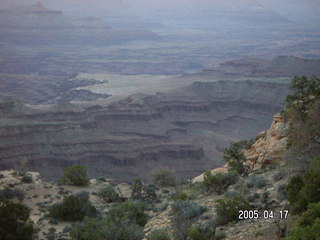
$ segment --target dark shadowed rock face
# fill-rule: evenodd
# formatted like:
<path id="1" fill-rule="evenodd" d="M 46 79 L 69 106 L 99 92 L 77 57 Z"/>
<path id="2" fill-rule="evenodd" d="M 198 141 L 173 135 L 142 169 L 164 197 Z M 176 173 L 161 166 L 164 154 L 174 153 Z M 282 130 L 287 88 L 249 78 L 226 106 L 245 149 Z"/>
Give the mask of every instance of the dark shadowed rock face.
<path id="1" fill-rule="evenodd" d="M 129 97 L 107 107 L 95 106 L 83 110 L 61 105 L 45 112 L 33 111 L 14 102 L 1 102 L 0 143 L 0 167 L 3 169 L 16 166 L 22 161 L 27 160 L 29 168 L 39 171 L 46 179 L 54 179 L 61 175 L 63 167 L 73 164 L 82 164 L 87 166 L 90 176 L 95 177 L 103 176 L 120 180 L 129 180 L 138 176 L 147 178 L 152 170 L 159 167 L 169 167 L 175 170 L 179 176 L 185 179 L 195 176 L 207 169 L 212 168 L 221 164 L 221 157 L 216 148 L 240 139 L 253 137 L 259 132 L 267 127 L 274 114 L 281 110 L 284 98 L 289 92 L 287 84 L 246 81 L 221 81 L 209 83 L 195 83 L 187 87 L 164 94 L 149 96 Z"/>

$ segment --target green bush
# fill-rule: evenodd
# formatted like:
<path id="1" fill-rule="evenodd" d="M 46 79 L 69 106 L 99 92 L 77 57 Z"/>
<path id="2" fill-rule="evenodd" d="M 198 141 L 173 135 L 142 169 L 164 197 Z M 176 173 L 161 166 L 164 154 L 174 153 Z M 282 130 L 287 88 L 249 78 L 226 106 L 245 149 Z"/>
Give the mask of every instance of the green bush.
<path id="1" fill-rule="evenodd" d="M 320 201 L 319 203 L 309 204 L 308 209 L 305 213 L 303 213 L 299 219 L 297 224 L 291 231 L 289 235 L 288 240 L 316 240 L 320 239 Z"/>
<path id="2" fill-rule="evenodd" d="M 246 185 L 248 189 L 249 188 L 250 189 L 254 187 L 255 186 L 255 182 L 251 181 L 248 181 Z"/>
<path id="3" fill-rule="evenodd" d="M 156 189 L 155 185 L 151 184 L 147 184 L 149 185 L 144 185 L 143 190 L 142 198 L 141 200 L 148 203 L 151 203 L 158 200 L 157 199 Z"/>
<path id="4" fill-rule="evenodd" d="M 185 201 L 189 199 L 189 197 L 187 193 L 180 193 L 176 195 L 175 195 L 173 199 L 175 201 Z"/>
<path id="5" fill-rule="evenodd" d="M 0 239 L 7 240 L 32 240 L 34 232 L 33 224 L 29 218 L 30 210 L 26 206 L 21 204 L 8 201 L 0 202 Z"/>
<path id="6" fill-rule="evenodd" d="M 224 225 L 230 222 L 236 221 L 240 220 L 238 218 L 239 214 L 239 210 L 250 210 L 251 208 L 249 204 L 246 200 L 241 197 L 236 197 L 234 198 L 229 200 L 225 200 L 221 199 L 216 201 L 215 209 L 217 214 L 217 222 L 215 222 L 219 225 Z"/>
<path id="7" fill-rule="evenodd" d="M 234 186 L 235 190 L 236 190 L 240 193 L 238 194 L 242 196 L 246 195 L 250 193 L 250 189 L 247 187 L 246 182 L 244 179 L 240 179 Z"/>
<path id="8" fill-rule="evenodd" d="M 202 195 L 206 194 L 206 190 L 204 186 L 203 182 L 196 182 L 194 183 L 193 183 L 189 186 L 188 191 L 189 189 L 188 193 L 191 199 L 193 199 L 197 198 L 201 195 Z"/>
<path id="9" fill-rule="evenodd" d="M 74 196 L 78 198 L 80 200 L 84 202 L 89 202 L 90 197 L 89 196 L 89 192 L 87 191 L 82 191 L 74 193 Z"/>
<path id="10" fill-rule="evenodd" d="M 57 204 L 52 207 L 49 212 L 49 217 L 51 217 L 57 219 L 68 221 L 79 221 L 83 220 L 85 216 L 96 216 L 97 212 L 95 207 L 91 205 L 90 201 L 86 201 L 77 196 L 71 195 L 72 196 L 68 196 L 63 199 L 62 203 Z"/>
<path id="11" fill-rule="evenodd" d="M 67 184 L 79 186 L 85 186 L 89 184 L 89 179 L 87 175 L 87 171 L 85 166 L 77 165 L 73 166 L 70 166 L 64 169 L 64 173 L 62 177 L 60 178 L 59 182 L 64 183 L 62 184 Z"/>
<path id="12" fill-rule="evenodd" d="M 143 203 L 138 201 L 128 201 L 120 203 L 119 203 L 115 205 L 109 210 L 108 214 L 108 218 L 114 222 L 120 222 L 124 219 L 127 219 L 133 223 L 140 226 L 144 226 L 147 222 L 149 218 L 147 214 L 145 213 L 146 207 L 147 206 Z"/>
<path id="13" fill-rule="evenodd" d="M 22 190 L 16 189 L 6 188 L 4 189 L 0 189 L 0 201 L 8 200 L 11 199 L 16 198 L 21 201 L 24 199 L 24 192 Z"/>
<path id="14" fill-rule="evenodd" d="M 158 229 L 160 230 L 155 230 L 151 232 L 148 236 L 148 239 L 151 240 L 170 240 L 170 237 L 166 230 L 164 230 Z"/>
<path id="15" fill-rule="evenodd" d="M 199 216 L 207 209 L 204 207 L 200 206 L 195 203 L 188 201 L 177 201 L 172 204 L 172 212 L 171 210 L 172 219 L 174 230 L 174 235 L 175 239 L 179 240 L 183 240 L 187 238 L 188 232 L 189 227 L 190 229 L 192 219 L 195 217 Z"/>
<path id="16" fill-rule="evenodd" d="M 236 183 L 238 179 L 238 175 L 237 173 L 233 171 L 226 173 L 221 174 L 221 173 L 213 175 L 212 175 L 211 171 L 208 171 L 204 173 L 204 179 L 203 184 L 205 187 L 207 192 L 211 192 L 214 191 L 218 193 L 219 194 L 223 194 L 223 192 L 227 190 L 228 186 L 232 185 Z"/>
<path id="17" fill-rule="evenodd" d="M 137 200 L 142 198 L 143 184 L 140 178 L 137 178 L 133 179 L 133 184 L 131 196 L 132 199 L 137 199 Z"/>
<path id="18" fill-rule="evenodd" d="M 119 195 L 116 191 L 112 186 L 109 185 L 105 187 L 100 189 L 98 192 L 98 196 L 103 199 L 104 202 L 109 203 L 114 202 L 119 200 Z"/>
<path id="19" fill-rule="evenodd" d="M 126 239 L 135 240 L 141 240 L 144 235 L 143 228 L 131 222 L 127 219 L 122 219 L 118 222 L 113 221 L 108 218 L 101 219 L 93 218 L 85 218 L 83 222 L 77 224 L 72 227 L 70 234 L 73 240 L 128 240 Z"/>
<path id="20" fill-rule="evenodd" d="M 201 226 L 199 227 L 190 228 L 188 231 L 188 235 L 190 239 L 195 240 L 215 240 L 215 226 L 204 226 L 206 227 Z"/>
<path id="21" fill-rule="evenodd" d="M 25 183 L 29 183 L 33 182 L 33 179 L 31 175 L 25 174 L 24 175 L 21 179 L 21 182 Z"/>
<path id="22" fill-rule="evenodd" d="M 177 182 L 176 178 L 174 174 L 171 170 L 166 168 L 161 168 L 163 169 L 160 169 L 152 175 L 152 182 L 157 186 L 162 187 L 166 187 L 175 186 Z"/>
<path id="23" fill-rule="evenodd" d="M 320 193 L 319 189 L 320 175 L 320 158 L 316 158 L 311 161 L 308 171 L 303 175 L 299 175 L 294 177 L 290 179 L 289 183 L 286 189 L 288 196 L 288 200 L 291 206 L 291 210 L 293 214 L 301 213 L 306 210 L 309 203 L 315 203 L 320 201 Z"/>
<path id="24" fill-rule="evenodd" d="M 255 187 L 260 188 L 264 187 L 268 185 L 268 181 L 262 177 L 257 175 L 254 175 L 249 177 L 246 184 L 247 188 L 253 188 Z"/>
<path id="25" fill-rule="evenodd" d="M 101 219 L 85 218 L 83 222 L 74 226 L 71 232 L 71 237 L 76 240 L 94 240 L 98 239 L 105 240 L 124 240 L 128 239 L 133 240 L 140 240 L 144 237 L 143 226 L 147 223 L 148 217 L 145 213 L 145 204 L 141 202 L 128 201 L 126 202 L 118 203 L 111 206 L 111 207 L 107 214 L 106 218 Z"/>
<path id="26" fill-rule="evenodd" d="M 196 203 L 188 201 L 182 201 L 181 200 L 174 202 L 172 205 L 172 215 L 177 216 L 183 216 L 181 217 L 190 219 L 194 217 L 200 216 L 206 209 L 205 207 L 197 205 Z"/>
<path id="27" fill-rule="evenodd" d="M 238 191 L 226 191 L 224 194 L 224 196 L 228 199 L 233 199 L 231 198 L 242 196 Z"/>
<path id="28" fill-rule="evenodd" d="M 260 188 L 264 187 L 268 185 L 268 181 L 265 179 L 261 177 L 257 177 L 259 178 L 256 178 L 256 184 L 255 185 L 259 188 Z"/>
<path id="29" fill-rule="evenodd" d="M 225 232 L 221 230 L 217 230 L 215 234 L 215 240 L 221 240 L 225 238 L 226 238 L 226 236 Z"/>
<path id="30" fill-rule="evenodd" d="M 134 181 L 132 189 L 131 198 L 135 200 L 139 200 L 145 202 L 150 203 L 156 200 L 157 198 L 156 189 L 155 185 L 151 184 L 145 185 L 142 183 L 141 179 L 137 178 L 132 181 Z"/>
<path id="31" fill-rule="evenodd" d="M 299 200 L 299 194 L 304 185 L 304 183 L 303 176 L 299 175 L 292 177 L 289 182 L 286 188 L 288 200 L 292 205 L 298 202 Z"/>
<path id="32" fill-rule="evenodd" d="M 223 156 L 224 160 L 228 163 L 228 167 L 232 170 L 236 171 L 239 175 L 243 176 L 247 176 L 250 171 L 250 169 L 247 163 L 247 159 L 245 157 L 242 150 L 249 149 L 253 143 L 253 140 L 241 140 L 241 141 L 233 143 L 227 148 L 219 149 L 223 154 Z"/>

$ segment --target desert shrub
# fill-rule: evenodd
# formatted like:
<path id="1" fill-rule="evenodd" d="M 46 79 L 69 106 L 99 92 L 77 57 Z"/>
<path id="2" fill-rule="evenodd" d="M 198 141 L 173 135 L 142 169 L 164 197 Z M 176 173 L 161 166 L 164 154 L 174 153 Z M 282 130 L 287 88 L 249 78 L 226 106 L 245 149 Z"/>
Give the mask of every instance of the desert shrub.
<path id="1" fill-rule="evenodd" d="M 94 240 L 98 239 L 105 240 L 124 240 L 128 239 L 133 240 L 140 240 L 144 237 L 143 226 L 147 223 L 148 217 L 145 213 L 146 207 L 144 203 L 135 201 L 126 201 L 128 202 L 123 202 L 112 205 L 108 212 L 106 217 L 102 219 L 85 218 L 83 222 L 75 225 L 72 229 L 71 233 L 71 237 L 76 240 Z"/>
<path id="2" fill-rule="evenodd" d="M 231 144 L 230 147 L 226 148 L 219 149 L 223 154 L 223 156 L 224 160 L 228 163 L 228 167 L 232 170 L 236 171 L 239 175 L 246 176 L 247 176 L 250 171 L 249 165 L 247 164 L 247 160 L 243 154 L 243 150 L 248 149 L 250 148 L 253 143 L 253 140 L 242 140 L 238 142 L 236 142 Z"/>
<path id="3" fill-rule="evenodd" d="M 151 240 L 170 240 L 170 237 L 167 231 L 166 230 L 158 229 L 153 231 L 148 235 L 148 239 Z"/>
<path id="4" fill-rule="evenodd" d="M 230 222 L 236 221 L 240 220 L 238 218 L 239 214 L 239 210 L 250 210 L 251 208 L 249 204 L 246 200 L 241 197 L 236 197 L 234 198 L 229 200 L 225 200 L 221 199 L 216 201 L 215 209 L 217 213 L 217 222 L 215 222 L 219 225 L 224 225 Z"/>
<path id="5" fill-rule="evenodd" d="M 190 228 L 188 231 L 188 236 L 193 240 L 213 240 L 214 238 L 214 232 L 209 231 L 205 229 L 206 230 L 204 230 L 199 227 L 194 227 L 196 228 Z"/>
<path id="6" fill-rule="evenodd" d="M 271 204 L 269 196 L 270 198 L 270 192 L 266 191 L 262 193 L 261 198 L 260 204 L 260 208 L 269 209 L 271 206 L 272 208 Z"/>
<path id="7" fill-rule="evenodd" d="M 273 170 L 279 167 L 279 164 L 275 162 L 273 162 L 269 164 L 265 167 L 265 171 L 268 171 Z"/>
<path id="8" fill-rule="evenodd" d="M 190 229 L 191 224 L 191 220 L 195 217 L 200 216 L 206 209 L 207 208 L 198 205 L 189 201 L 177 201 L 172 204 L 172 212 L 171 210 L 172 219 L 174 230 L 174 235 L 175 239 L 179 240 L 183 240 L 187 238 L 188 232 L 189 227 Z"/>
<path id="9" fill-rule="evenodd" d="M 156 212 L 164 212 L 162 211 L 166 210 L 167 206 L 168 208 L 168 204 L 169 203 L 165 202 L 161 204 L 156 208 Z"/>
<path id="10" fill-rule="evenodd" d="M 64 173 L 62 177 L 58 181 L 64 184 L 67 184 L 79 186 L 85 186 L 89 184 L 89 179 L 87 175 L 87 171 L 85 166 L 77 165 L 73 166 L 70 166 L 64 169 Z"/>
<path id="11" fill-rule="evenodd" d="M 199 216 L 205 211 L 206 211 L 206 208 L 197 204 L 193 202 L 187 201 L 177 201 L 172 204 L 172 215 L 177 215 L 182 216 L 182 217 L 191 219 L 191 218 Z"/>
<path id="12" fill-rule="evenodd" d="M 268 185 L 268 181 L 265 179 L 261 177 L 257 177 L 256 180 L 256 185 L 255 183 L 256 187 L 260 188 L 264 187 Z"/>
<path id="13" fill-rule="evenodd" d="M 247 196 L 246 199 L 248 202 L 253 202 L 260 198 L 260 194 L 258 193 L 254 193 L 254 194 Z"/>
<path id="14" fill-rule="evenodd" d="M 167 189 L 162 189 L 162 193 L 165 194 L 167 194 L 171 192 Z"/>
<path id="15" fill-rule="evenodd" d="M 27 174 L 26 174 L 21 178 L 21 182 L 25 183 L 29 183 L 33 182 L 33 180 L 32 176 L 31 176 Z"/>
<path id="16" fill-rule="evenodd" d="M 207 191 L 208 192 L 216 191 L 218 194 L 222 194 L 228 187 L 229 186 L 236 183 L 238 179 L 238 177 L 237 173 L 233 171 L 231 172 L 221 174 L 221 173 L 213 175 L 212 175 L 211 171 L 207 171 L 204 175 L 204 179 L 203 184 Z"/>
<path id="17" fill-rule="evenodd" d="M 290 179 L 289 183 L 286 189 L 288 196 L 288 200 L 291 206 L 291 210 L 293 214 L 300 213 L 306 210 L 309 203 L 315 203 L 320 201 L 320 193 L 319 189 L 320 175 L 320 158 L 316 158 L 311 161 L 308 171 L 303 175 L 294 176 L 294 177 Z"/>
<path id="18" fill-rule="evenodd" d="M 215 234 L 215 240 L 221 240 L 225 238 L 226 238 L 226 233 L 224 231 L 218 230 L 217 230 Z"/>
<path id="19" fill-rule="evenodd" d="M 108 217 L 103 219 L 93 218 L 85 218 L 84 221 L 73 226 L 69 235 L 75 240 L 124 240 L 128 239 L 133 240 L 141 240 L 144 235 L 143 228 L 131 222 L 127 219 L 122 219 L 116 222 L 111 220 Z"/>
<path id="20" fill-rule="evenodd" d="M 278 186 L 277 193 L 278 193 L 277 196 L 278 194 L 277 199 L 281 201 L 282 201 L 286 199 L 287 199 L 287 194 L 286 189 L 287 185 L 286 184 L 282 184 Z"/>
<path id="21" fill-rule="evenodd" d="M 0 239 L 11 240 L 32 240 L 34 232 L 33 224 L 29 218 L 30 210 L 26 206 L 21 204 L 8 201 L 0 202 Z"/>
<path id="22" fill-rule="evenodd" d="M 135 179 L 133 179 L 133 184 L 131 196 L 132 199 L 141 199 L 142 197 L 143 184 L 141 180 L 142 179 L 137 178 Z"/>
<path id="23" fill-rule="evenodd" d="M 51 224 L 56 225 L 59 223 L 55 218 L 49 218 L 48 222 Z"/>
<path id="24" fill-rule="evenodd" d="M 142 201 L 149 203 L 153 202 L 157 200 L 156 188 L 155 185 L 152 184 L 148 184 L 143 187 Z"/>
<path id="25" fill-rule="evenodd" d="M 286 170 L 285 172 L 282 168 L 282 170 L 280 170 L 275 174 L 274 174 L 273 178 L 275 181 L 279 181 L 283 179 L 284 177 L 285 179 L 286 174 Z"/>
<path id="26" fill-rule="evenodd" d="M 185 193 L 181 192 L 181 193 L 176 194 L 173 199 L 175 201 L 185 201 L 189 199 L 189 197 L 187 193 Z"/>
<path id="27" fill-rule="evenodd" d="M 252 188 L 255 187 L 260 188 L 264 187 L 268 185 L 268 181 L 262 177 L 257 175 L 254 175 L 249 177 L 246 183 L 246 185 L 248 188 Z"/>
<path id="28" fill-rule="evenodd" d="M 254 187 L 255 186 L 255 182 L 251 180 L 252 181 L 248 181 L 246 185 L 248 189 L 249 188 L 250 189 Z"/>
<path id="29" fill-rule="evenodd" d="M 131 198 L 134 200 L 138 200 L 150 203 L 156 200 L 157 198 L 156 189 L 155 185 L 151 184 L 144 185 L 141 180 L 142 179 L 137 178 L 132 181 L 134 181 L 132 189 Z"/>
<path id="30" fill-rule="evenodd" d="M 250 191 L 251 190 L 247 187 L 246 182 L 244 179 L 240 179 L 234 186 L 234 188 L 238 191 L 241 196 L 248 194 Z"/>
<path id="31" fill-rule="evenodd" d="M 128 201 L 120 203 L 119 203 L 115 205 L 109 210 L 108 214 L 108 218 L 112 220 L 114 222 L 119 222 L 123 219 L 127 219 L 133 223 L 134 223 L 140 226 L 144 226 L 147 222 L 149 218 L 147 214 L 145 212 L 146 208 L 145 204 L 139 201 Z"/>
<path id="32" fill-rule="evenodd" d="M 108 185 L 108 186 L 102 188 L 98 191 L 98 195 L 104 202 L 109 203 L 114 202 L 118 200 L 119 200 L 119 195 L 116 191 L 112 186 Z"/>
<path id="33" fill-rule="evenodd" d="M 317 203 L 309 204 L 307 211 L 303 213 L 299 219 L 297 224 L 291 231 L 289 235 L 288 240 L 316 240 L 320 239 L 320 202 Z"/>
<path id="34" fill-rule="evenodd" d="M 11 199 L 16 198 L 20 200 L 21 202 L 24 198 L 24 192 L 22 190 L 16 189 L 7 188 L 3 189 L 0 189 L 0 201 L 8 200 Z"/>
<path id="35" fill-rule="evenodd" d="M 260 193 L 254 193 L 253 196 L 255 199 L 259 199 L 260 197 Z"/>
<path id="36" fill-rule="evenodd" d="M 90 201 L 86 201 L 76 196 L 72 195 L 64 198 L 62 202 L 55 205 L 50 209 L 49 213 L 49 217 L 69 221 L 79 221 L 83 220 L 85 216 L 96 216 L 97 212 L 95 207 L 91 205 Z"/>
<path id="37" fill-rule="evenodd" d="M 74 193 L 74 196 L 78 198 L 80 200 L 86 202 L 88 202 L 90 198 L 89 196 L 89 192 L 87 191 L 82 191 Z"/>
<path id="38" fill-rule="evenodd" d="M 193 199 L 199 197 L 199 196 L 205 194 L 206 192 L 206 188 L 205 190 L 204 186 L 202 182 L 195 182 L 190 185 L 188 189 L 188 193 L 191 199 Z"/>
<path id="39" fill-rule="evenodd" d="M 163 187 L 175 186 L 177 182 L 176 178 L 174 174 L 171 170 L 166 168 L 161 168 L 163 169 L 159 169 L 157 172 L 153 173 L 152 177 L 152 181 L 156 186 Z"/>
<path id="40" fill-rule="evenodd" d="M 228 191 L 224 193 L 224 196 L 228 199 L 232 199 L 232 198 L 241 196 L 241 194 L 237 191 Z"/>
<path id="41" fill-rule="evenodd" d="M 188 231 L 188 237 L 192 240 L 215 240 L 215 231 L 216 229 L 215 224 L 214 222 L 211 222 L 203 224 L 201 226 L 190 228 Z"/>

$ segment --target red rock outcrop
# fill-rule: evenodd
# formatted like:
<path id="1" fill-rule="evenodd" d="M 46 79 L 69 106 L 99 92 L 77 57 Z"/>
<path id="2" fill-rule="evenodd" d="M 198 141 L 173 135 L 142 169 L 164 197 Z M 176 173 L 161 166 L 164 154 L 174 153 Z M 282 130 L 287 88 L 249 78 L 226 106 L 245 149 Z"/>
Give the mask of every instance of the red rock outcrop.
<path id="1" fill-rule="evenodd" d="M 256 140 L 250 149 L 244 151 L 244 155 L 250 162 L 251 166 L 254 170 L 258 169 L 263 168 L 268 164 L 273 163 L 279 163 L 282 159 L 282 155 L 286 148 L 288 140 L 287 134 L 288 128 L 288 124 L 284 122 L 284 121 L 280 114 L 274 115 L 274 119 L 269 129 L 260 133 L 257 137 Z"/>

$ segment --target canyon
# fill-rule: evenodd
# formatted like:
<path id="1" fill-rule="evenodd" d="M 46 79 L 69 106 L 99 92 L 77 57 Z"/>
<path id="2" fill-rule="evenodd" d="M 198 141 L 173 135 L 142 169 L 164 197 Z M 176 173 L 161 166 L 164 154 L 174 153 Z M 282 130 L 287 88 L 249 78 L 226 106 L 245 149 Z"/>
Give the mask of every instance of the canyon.
<path id="1" fill-rule="evenodd" d="M 76 75 L 61 84 L 69 84 L 64 96 L 59 90 L 51 104 L 28 105 L 15 100 L 1 99 L 0 146 L 0 169 L 15 168 L 26 162 L 26 169 L 40 172 L 44 179 L 54 180 L 61 176 L 63 167 L 78 164 L 86 166 L 90 177 L 105 177 L 128 182 L 137 177 L 148 179 L 153 171 L 162 167 L 168 167 L 174 170 L 181 179 L 188 179 L 198 175 L 207 169 L 211 169 L 223 165 L 222 154 L 217 150 L 241 139 L 250 139 L 269 126 L 274 114 L 283 110 L 285 97 L 290 93 L 289 83 L 294 75 L 304 72 L 308 76 L 319 75 L 319 60 L 304 59 L 284 56 L 280 56 L 273 59 L 254 59 L 250 58 L 228 61 L 215 68 L 207 69 L 200 72 L 161 79 L 150 83 L 153 87 L 147 87 L 150 79 L 146 78 L 140 85 L 135 85 L 135 77 L 129 81 L 120 79 L 114 80 L 118 85 L 112 85 L 113 81 L 101 80 L 95 75 Z M 28 89 L 35 98 L 42 85 L 39 80 L 35 86 Z M 118 87 L 123 84 L 123 88 Z"/>
<path id="2" fill-rule="evenodd" d="M 227 146 L 230 142 L 252 137 L 267 126 L 274 113 L 282 109 L 284 97 L 290 92 L 286 83 L 272 83 L 246 80 L 248 81 L 222 81 L 207 83 L 197 82 L 183 88 L 148 96 L 140 94 L 133 95 L 107 106 L 94 105 L 86 108 L 81 108 L 70 103 L 63 102 L 45 111 L 31 109 L 18 102 L 10 101 L 1 101 L 0 169 L 14 168 L 26 160 L 28 169 L 38 170 L 45 179 L 55 179 L 61 175 L 64 167 L 75 164 L 85 165 L 88 169 L 89 175 L 93 177 L 98 177 L 102 176 L 123 181 L 129 181 L 138 176 L 145 179 L 149 177 L 150 172 L 159 167 L 169 167 L 175 170 L 178 176 L 184 179 L 193 177 L 207 169 L 221 165 L 221 155 L 216 147 Z"/>
<path id="3" fill-rule="evenodd" d="M 114 0 L 107 3 L 97 0 L 94 5 L 87 1 L 62 3 L 58 1 L 25 1 L 22 6 L 19 1 L 1 2 L 0 17 L 0 169 L 15 168 L 25 163 L 27 169 L 39 171 L 46 180 L 55 180 L 60 176 L 64 167 L 76 164 L 86 165 L 90 177 L 107 177 L 122 181 L 130 181 L 135 177 L 147 179 L 153 170 L 160 167 L 173 168 L 181 179 L 191 178 L 208 169 L 223 165 L 221 154 L 218 149 L 238 140 L 251 138 L 268 126 L 274 115 L 283 108 L 285 96 L 290 92 L 289 83 L 294 75 L 319 75 L 319 37 L 315 27 L 296 24 L 277 13 L 252 0 L 238 1 L 229 0 L 224 3 L 188 0 L 183 8 L 177 3 L 135 2 Z M 143 10 L 148 4 L 152 7 L 149 12 Z"/>

